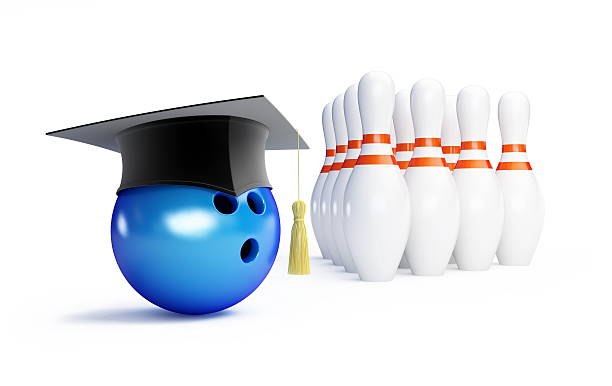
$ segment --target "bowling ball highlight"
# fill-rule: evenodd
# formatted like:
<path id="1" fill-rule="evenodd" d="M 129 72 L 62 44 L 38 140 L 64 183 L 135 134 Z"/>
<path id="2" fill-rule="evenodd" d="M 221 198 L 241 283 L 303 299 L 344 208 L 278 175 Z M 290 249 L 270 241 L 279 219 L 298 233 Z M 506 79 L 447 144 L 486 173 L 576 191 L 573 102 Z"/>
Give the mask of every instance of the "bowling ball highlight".
<path id="1" fill-rule="evenodd" d="M 274 262 L 278 249 L 280 237 L 280 224 L 277 206 L 270 188 L 254 188 L 236 197 L 210 189 L 188 186 L 165 185 L 161 186 L 145 186 L 126 189 L 120 192 L 112 215 L 111 232 L 112 244 L 117 263 L 123 275 L 137 292 L 152 303 L 169 311 L 187 314 L 204 314 L 223 310 L 239 302 L 251 294 L 266 277 Z"/>

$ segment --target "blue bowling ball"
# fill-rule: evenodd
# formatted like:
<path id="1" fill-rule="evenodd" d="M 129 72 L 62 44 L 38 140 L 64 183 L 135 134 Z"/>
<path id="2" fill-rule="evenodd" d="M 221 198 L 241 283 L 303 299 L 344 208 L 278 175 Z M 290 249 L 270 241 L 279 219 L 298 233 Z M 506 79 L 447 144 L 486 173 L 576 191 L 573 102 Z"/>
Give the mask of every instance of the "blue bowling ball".
<path id="1" fill-rule="evenodd" d="M 263 281 L 274 263 L 280 241 L 280 224 L 277 205 L 269 188 L 257 188 L 249 190 L 237 197 L 209 189 L 190 186 L 162 185 L 130 188 L 120 191 L 113 212 L 111 226 L 112 247 L 120 270 L 132 287 L 151 303 L 170 311 L 187 314 L 204 314 L 223 310 L 239 302 L 251 294 Z"/>

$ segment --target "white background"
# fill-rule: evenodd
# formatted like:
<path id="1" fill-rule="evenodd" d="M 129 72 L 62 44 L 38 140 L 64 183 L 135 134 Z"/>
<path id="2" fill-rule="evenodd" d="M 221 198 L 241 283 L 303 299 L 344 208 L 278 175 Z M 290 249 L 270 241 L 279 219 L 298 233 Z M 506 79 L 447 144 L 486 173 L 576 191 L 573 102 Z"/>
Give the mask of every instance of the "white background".
<path id="1" fill-rule="evenodd" d="M 609 154 L 612 141 L 610 118 L 612 76 L 610 11 L 604 1 L 422 1 L 270 2 L 260 1 L 204 2 L 135 2 L 3 3 L 0 12 L 1 247 L 0 252 L 0 383 L 7 385 L 36 384 L 173 384 L 300 384 L 527 385 L 557 384 L 609 385 L 612 341 Z M 43 135 L 47 131 L 151 110 L 264 93 L 302 133 L 313 150 L 302 152 L 303 198 L 307 201 L 323 159 L 324 147 L 320 119 L 322 107 L 364 73 L 374 69 L 390 72 L 399 90 L 426 76 L 439 79 L 451 94 L 470 84 L 480 84 L 490 91 L 492 108 L 489 137 L 490 157 L 495 165 L 500 154 L 495 105 L 500 95 L 509 90 L 525 91 L 533 104 L 528 150 L 548 205 L 544 231 L 532 265 L 521 268 L 494 266 L 487 272 L 461 272 L 451 268 L 443 277 L 415 277 L 403 271 L 390 283 L 365 283 L 322 260 L 311 232 L 312 276 L 298 277 L 286 275 L 292 200 L 296 198 L 295 152 L 281 151 L 267 154 L 268 171 L 281 212 L 284 233 L 278 259 L 268 278 L 252 296 L 228 311 L 204 317 L 181 317 L 154 308 L 131 289 L 117 268 L 110 247 L 109 224 L 121 171 L 119 154 Z"/>

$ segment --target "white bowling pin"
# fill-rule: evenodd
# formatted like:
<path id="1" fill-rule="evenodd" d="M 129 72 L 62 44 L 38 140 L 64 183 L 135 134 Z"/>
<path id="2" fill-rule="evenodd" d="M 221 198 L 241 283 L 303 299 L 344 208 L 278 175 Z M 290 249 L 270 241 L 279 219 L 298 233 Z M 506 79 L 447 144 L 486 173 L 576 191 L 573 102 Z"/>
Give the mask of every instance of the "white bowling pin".
<path id="1" fill-rule="evenodd" d="M 461 139 L 456 109 L 456 96 L 452 95 L 447 95 L 446 100 L 444 116 L 442 127 L 442 135 L 441 139 L 442 143 L 442 149 L 447 165 L 451 171 L 453 171 L 459 156 L 460 151 Z"/>
<path id="2" fill-rule="evenodd" d="M 408 190 L 399 172 L 390 144 L 390 127 L 394 105 L 394 85 L 392 79 L 385 72 L 369 72 L 361 78 L 358 88 L 359 107 L 363 131 L 363 141 L 360 155 L 347 184 L 344 201 L 344 229 L 347 242 L 361 279 L 367 281 L 388 281 L 393 279 L 400 261 L 410 227 L 410 200 Z"/>
<path id="3" fill-rule="evenodd" d="M 397 139 L 397 146 L 396 159 L 402 175 L 405 174 L 405 170 L 407 169 L 414 150 L 414 131 L 410 107 L 410 90 L 406 89 L 398 92 L 395 97 L 395 104 L 393 117 L 393 121 Z M 401 268 L 409 268 L 408 260 L 404 254 L 399 266 Z"/>
<path id="4" fill-rule="evenodd" d="M 334 161 L 326 179 L 324 185 L 322 192 L 322 211 L 325 216 L 323 216 L 323 229 L 326 236 L 327 248 L 334 264 L 344 266 L 342 258 L 332 230 L 332 192 L 346 156 L 348 145 L 348 138 L 343 105 L 344 95 L 340 94 L 334 100 L 332 106 L 332 117 L 336 143 L 336 149 Z"/>
<path id="5" fill-rule="evenodd" d="M 347 272 L 356 273 L 357 269 L 350 252 L 345 236 L 342 211 L 346 186 L 361 149 L 362 135 L 361 119 L 359 114 L 358 97 L 358 85 L 356 84 L 349 87 L 344 94 L 344 116 L 346 123 L 348 134 L 348 149 L 347 154 L 337 178 L 332 193 L 332 202 L 331 206 L 332 214 L 332 231 L 338 250 Z"/>
<path id="6" fill-rule="evenodd" d="M 417 81 L 411 92 L 411 108 L 415 137 L 415 147 L 409 166 L 404 175 L 411 197 L 411 228 L 405 251 L 412 273 L 416 275 L 439 275 L 443 274 L 449 262 L 457 236 L 459 224 L 459 205 L 456 187 L 450 171 L 445 163 L 441 147 L 441 127 L 443 119 L 445 99 L 444 89 L 439 82 L 429 79 Z"/>
<path id="7" fill-rule="evenodd" d="M 321 205 L 321 195 L 326 178 L 332 166 L 335 154 L 335 138 L 332 120 L 332 103 L 330 102 L 324 107 L 322 115 L 322 123 L 326 150 L 324 164 L 315 184 L 312 195 L 311 202 L 311 220 L 316 239 L 322 254 L 323 258 L 329 258 L 329 254 L 326 249 L 325 238 L 322 228 Z"/>
<path id="8" fill-rule="evenodd" d="M 446 100 L 443 123 L 442 126 L 442 135 L 441 139 L 442 143 L 442 151 L 444 155 L 446 163 L 451 172 L 454 170 L 457 161 L 459 157 L 461 140 L 459 128 L 456 111 L 456 95 L 447 95 Z M 449 264 L 455 264 L 457 263 L 452 255 Z"/>
<path id="9" fill-rule="evenodd" d="M 457 114 L 461 136 L 461 148 L 459 158 L 453 173 L 459 195 L 461 214 L 460 229 L 453 255 L 460 270 L 485 270 L 489 268 L 500 240 L 502 229 L 504 213 L 504 203 L 500 184 L 495 176 L 486 152 L 486 138 L 490 106 L 488 92 L 484 89 L 475 85 L 462 89 L 457 98 Z"/>
<path id="10" fill-rule="evenodd" d="M 544 216 L 544 202 L 537 181 L 527 158 L 526 147 L 526 139 L 529 121 L 530 109 L 529 102 L 526 96 L 521 93 L 514 92 L 503 95 L 499 102 L 498 111 L 499 124 L 503 143 L 501 160 L 498 165 L 496 173 L 500 182 L 504 196 L 505 213 L 503 231 L 497 251 L 498 261 L 503 265 L 529 265 L 537 245 L 543 224 Z"/>

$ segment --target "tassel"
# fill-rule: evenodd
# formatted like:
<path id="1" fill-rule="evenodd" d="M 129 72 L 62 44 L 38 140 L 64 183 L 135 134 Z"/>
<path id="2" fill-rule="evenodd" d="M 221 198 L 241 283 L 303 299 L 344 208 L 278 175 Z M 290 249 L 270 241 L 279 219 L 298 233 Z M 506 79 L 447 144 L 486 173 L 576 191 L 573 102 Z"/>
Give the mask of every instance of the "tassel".
<path id="1" fill-rule="evenodd" d="M 304 221 L 306 210 L 306 204 L 300 200 L 300 136 L 296 130 L 297 142 L 297 200 L 292 205 L 292 209 L 294 216 L 294 221 L 291 232 L 291 236 L 289 262 L 288 273 L 295 275 L 306 275 L 310 274 L 310 267 L 308 245 L 307 234 Z"/>
<path id="2" fill-rule="evenodd" d="M 296 275 L 303 275 L 310 274 L 310 269 L 308 245 L 307 235 L 304 220 L 306 209 L 306 205 L 302 200 L 298 200 L 293 203 L 292 208 L 294 215 L 294 221 L 291 232 L 291 238 L 288 273 Z"/>

